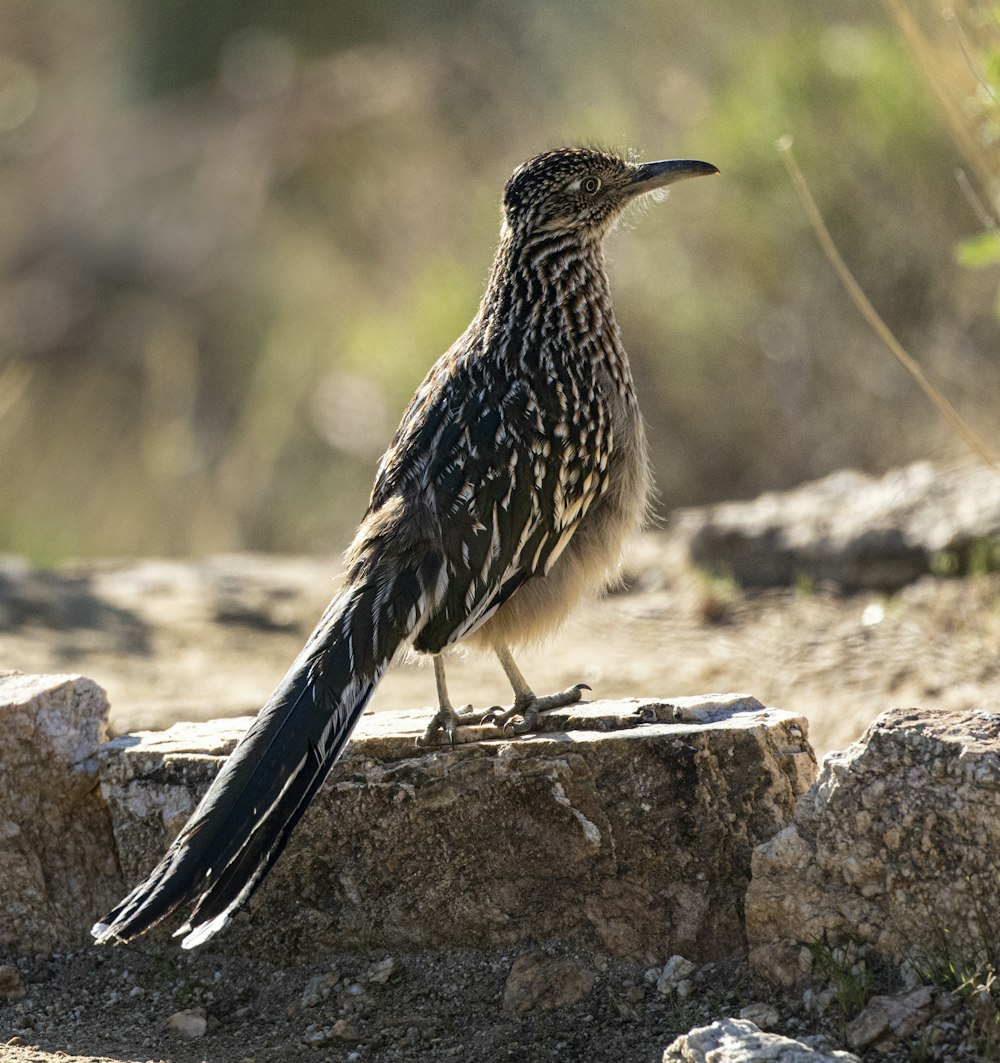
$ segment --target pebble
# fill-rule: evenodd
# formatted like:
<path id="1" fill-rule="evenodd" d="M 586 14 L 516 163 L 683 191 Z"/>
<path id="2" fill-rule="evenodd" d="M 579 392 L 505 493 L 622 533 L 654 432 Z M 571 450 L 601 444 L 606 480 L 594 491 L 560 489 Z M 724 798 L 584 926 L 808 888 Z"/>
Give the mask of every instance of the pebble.
<path id="1" fill-rule="evenodd" d="M 305 1028 L 303 1035 L 303 1039 L 306 1044 L 316 1046 L 320 1046 L 328 1043 L 332 1036 L 331 1032 L 329 1028 L 317 1026 L 316 1024 L 311 1024 Z"/>
<path id="2" fill-rule="evenodd" d="M 680 955 L 674 955 L 666 963 L 657 981 L 657 991 L 664 995 L 677 992 L 681 983 L 686 982 L 691 985 L 689 978 L 695 971 L 697 965 Z M 689 987 L 683 995 L 689 995 Z"/>
<path id="3" fill-rule="evenodd" d="M 360 1040 L 360 1035 L 354 1026 L 344 1019 L 339 1019 L 333 1025 L 330 1031 L 333 1037 L 344 1040 Z"/>
<path id="4" fill-rule="evenodd" d="M 173 1013 L 166 1021 L 167 1028 L 180 1037 L 187 1040 L 193 1040 L 204 1036 L 207 1028 L 207 1018 L 204 1008 L 192 1008 Z"/>
<path id="5" fill-rule="evenodd" d="M 340 978 L 339 972 L 334 970 L 329 972 L 316 975 L 309 979 L 304 989 L 301 1000 L 301 1006 L 305 1008 L 312 1007 L 327 999 Z"/>
<path id="6" fill-rule="evenodd" d="M 371 984 L 384 984 L 398 969 L 398 963 L 394 958 L 390 957 L 373 964 L 369 967 L 364 978 Z"/>
<path id="7" fill-rule="evenodd" d="M 739 1013 L 739 1018 L 751 1021 L 757 1025 L 761 1030 L 767 1031 L 776 1026 L 779 1020 L 779 1014 L 773 1006 L 763 1002 L 756 1002 L 743 1007 Z"/>

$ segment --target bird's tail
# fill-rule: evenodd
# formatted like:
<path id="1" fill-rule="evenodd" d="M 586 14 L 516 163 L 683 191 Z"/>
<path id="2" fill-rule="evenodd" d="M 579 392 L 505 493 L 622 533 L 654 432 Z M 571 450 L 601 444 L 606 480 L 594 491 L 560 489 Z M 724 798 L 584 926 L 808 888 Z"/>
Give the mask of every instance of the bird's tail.
<path id="1" fill-rule="evenodd" d="M 369 554 L 356 564 L 344 589 L 335 597 L 295 663 L 229 757 L 192 816 L 152 873 L 91 930 L 97 942 L 126 941 L 139 935 L 189 901 L 196 904 L 178 934 L 184 934 L 183 947 L 200 945 L 225 925 L 235 910 L 254 892 L 281 853 L 293 829 L 336 760 L 397 648 L 418 630 L 441 576 L 437 565 L 427 556 L 409 561 Z"/>

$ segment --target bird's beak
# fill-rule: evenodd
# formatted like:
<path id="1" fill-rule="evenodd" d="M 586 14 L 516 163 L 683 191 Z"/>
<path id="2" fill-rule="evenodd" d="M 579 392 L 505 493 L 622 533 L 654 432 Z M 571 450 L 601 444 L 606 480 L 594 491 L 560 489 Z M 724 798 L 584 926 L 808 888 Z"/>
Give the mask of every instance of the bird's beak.
<path id="1" fill-rule="evenodd" d="M 665 160 L 641 164 L 637 166 L 627 187 L 631 195 L 640 195 L 688 178 L 720 173 L 716 166 L 705 162 L 693 160 Z"/>

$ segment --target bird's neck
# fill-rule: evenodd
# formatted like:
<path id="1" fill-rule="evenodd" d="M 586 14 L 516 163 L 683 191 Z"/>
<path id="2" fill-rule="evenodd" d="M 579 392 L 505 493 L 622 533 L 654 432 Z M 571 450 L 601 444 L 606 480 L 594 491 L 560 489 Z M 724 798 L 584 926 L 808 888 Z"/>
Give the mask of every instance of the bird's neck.
<path id="1" fill-rule="evenodd" d="M 538 234 L 529 239 L 518 238 L 503 232 L 480 311 L 480 323 L 491 345 L 499 343 L 509 348 L 509 354 L 526 359 L 545 356 L 545 352 L 561 351 L 596 361 L 623 363 L 625 358 L 613 312 L 601 241 L 566 233 Z"/>

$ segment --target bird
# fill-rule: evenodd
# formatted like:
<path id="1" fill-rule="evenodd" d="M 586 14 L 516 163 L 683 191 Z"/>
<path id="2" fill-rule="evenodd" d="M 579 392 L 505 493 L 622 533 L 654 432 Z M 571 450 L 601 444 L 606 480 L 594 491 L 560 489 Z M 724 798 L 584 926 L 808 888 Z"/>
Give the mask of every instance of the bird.
<path id="1" fill-rule="evenodd" d="M 486 716 L 502 732 L 525 733 L 537 726 L 540 713 L 580 701 L 584 683 L 550 695 L 537 696 L 513 660 L 512 649 L 547 637 L 585 594 L 600 591 L 618 575 L 625 542 L 645 520 L 651 483 L 646 438 L 629 363 L 614 314 L 603 252 L 604 239 L 631 204 L 678 181 L 720 172 L 711 164 L 686 158 L 649 162 L 604 149 L 569 147 L 539 153 L 515 170 L 503 190 L 500 237 L 483 298 L 471 323 L 420 383 L 378 468 L 366 514 L 346 555 L 345 579 L 289 670 L 223 765 L 192 815 L 152 872 L 91 930 L 97 943 L 128 942 L 186 905 L 191 909 L 175 934 L 186 949 L 202 944 L 223 928 L 261 883 L 344 747 L 391 660 L 406 646 L 433 659 L 439 705 L 420 741 L 453 740 L 471 716 L 452 707 L 446 684 L 444 655 L 459 643 L 495 653 L 513 689 L 513 704 Z"/>

